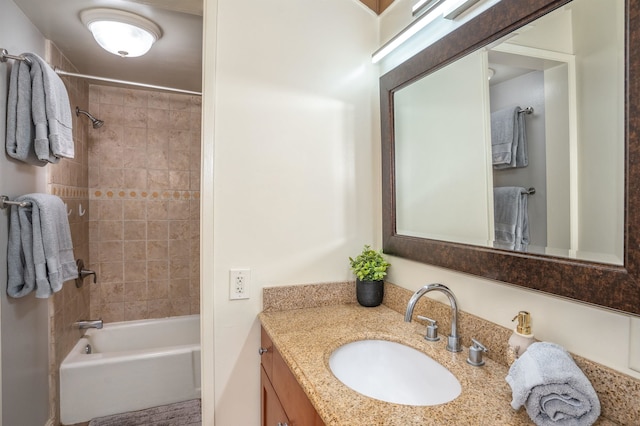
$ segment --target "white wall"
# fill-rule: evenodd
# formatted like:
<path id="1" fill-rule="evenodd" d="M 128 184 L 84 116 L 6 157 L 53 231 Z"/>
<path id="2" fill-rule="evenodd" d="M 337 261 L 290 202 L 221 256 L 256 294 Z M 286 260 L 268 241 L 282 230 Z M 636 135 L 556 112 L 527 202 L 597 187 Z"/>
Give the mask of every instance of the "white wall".
<path id="1" fill-rule="evenodd" d="M 2 422 L 6 425 L 44 425 L 48 418 L 49 393 L 48 372 L 48 309 L 47 300 L 36 299 L 31 295 L 18 299 L 7 298 L 6 289 L 6 250 L 8 235 L 9 209 L 0 211 L 0 304 L 1 318 L 0 323 L 2 363 Z M 0 145 L 2 149 L 0 156 L 0 194 L 13 198 L 26 193 L 39 192 L 46 192 L 46 169 L 11 161 L 4 152 L 6 129 L 6 105 L 10 68 L 15 61 L 10 60 L 0 64 L 0 118 Z M 32 52 L 44 57 L 45 47 L 44 38 L 11 0 L 0 0 L 0 47 L 15 55 L 25 52 Z"/>
<path id="2" fill-rule="evenodd" d="M 261 289 L 265 286 L 351 280 L 347 257 L 358 253 L 364 244 L 377 244 L 372 239 L 377 228 L 379 181 L 374 169 L 379 163 L 379 136 L 377 110 L 377 74 L 369 58 L 377 43 L 376 16 L 356 0 L 247 0 L 221 0 L 207 3 L 205 94 L 204 118 L 205 134 L 204 163 L 214 160 L 212 172 L 205 165 L 203 188 L 203 264 L 210 258 L 214 264 L 202 268 L 204 338 L 213 335 L 215 350 L 215 372 L 206 370 L 214 363 L 205 359 L 203 381 L 215 380 L 215 422 L 220 425 L 250 425 L 259 423 L 259 324 L 256 317 L 262 308 Z M 251 267 L 251 299 L 229 302 L 229 268 Z M 208 384 L 204 384 L 205 425 L 212 414 L 207 399 Z M 211 18 L 216 21 L 215 36 L 211 35 Z M 213 205 L 206 199 L 212 189 Z M 210 104 L 212 90 L 216 101 Z M 209 58 L 215 48 L 215 60 Z M 213 230 L 207 229 L 212 220 Z"/>
<path id="3" fill-rule="evenodd" d="M 582 7 L 573 7 L 573 23 L 578 89 L 578 141 L 581 154 L 578 167 L 580 187 L 579 250 L 589 253 L 613 253 L 616 259 L 623 259 L 624 226 L 622 214 L 614 214 L 624 209 L 624 165 L 625 145 L 618 142 L 624 139 L 624 66 L 620 58 L 624 57 L 624 31 L 606 30 L 617 24 L 619 28 L 624 28 L 624 1 L 604 2 L 596 0 L 581 0 Z M 599 22 L 599 25 L 586 25 L 584 22 Z"/>
<path id="4" fill-rule="evenodd" d="M 485 53 L 475 52 L 394 94 L 395 131 L 396 139 L 395 151 L 397 163 L 404 166 L 396 171 L 396 188 L 397 232 L 401 234 L 468 243 L 486 245 L 493 239 L 489 201 L 493 202 L 493 192 L 490 176 L 491 170 L 487 146 L 476 142 L 491 137 L 488 120 L 488 90 L 485 74 L 487 66 Z M 453 158 L 457 161 L 442 161 Z"/>

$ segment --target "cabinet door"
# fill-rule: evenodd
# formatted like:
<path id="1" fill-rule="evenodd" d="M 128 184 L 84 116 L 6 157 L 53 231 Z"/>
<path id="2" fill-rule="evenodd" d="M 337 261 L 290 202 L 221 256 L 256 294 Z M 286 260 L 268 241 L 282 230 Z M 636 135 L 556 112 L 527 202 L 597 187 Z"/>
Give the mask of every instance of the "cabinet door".
<path id="1" fill-rule="evenodd" d="M 289 421 L 284 410 L 281 405 L 277 395 L 274 390 L 269 379 L 266 374 L 264 368 L 261 368 L 261 422 L 262 426 L 285 426 L 289 424 Z"/>
<path id="2" fill-rule="evenodd" d="M 275 346 L 273 348 L 273 369 L 272 382 L 274 390 L 276 391 L 280 402 L 290 420 L 288 426 L 324 426 L 324 424 L 302 388 L 288 367 Z"/>

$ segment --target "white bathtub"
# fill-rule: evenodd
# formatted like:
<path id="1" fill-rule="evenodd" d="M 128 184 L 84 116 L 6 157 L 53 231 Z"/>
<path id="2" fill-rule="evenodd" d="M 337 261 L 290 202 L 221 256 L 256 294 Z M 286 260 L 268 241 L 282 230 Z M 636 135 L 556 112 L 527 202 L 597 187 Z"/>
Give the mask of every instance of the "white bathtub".
<path id="1" fill-rule="evenodd" d="M 60 414 L 62 424 L 71 424 L 88 421 L 95 417 L 142 409 L 196 398 L 200 398 L 200 344 L 199 315 L 186 316 L 158 319 L 121 322 L 105 324 L 103 329 L 89 329 L 63 361 L 60 368 Z M 86 345 L 91 345 L 92 354 L 85 354 Z"/>

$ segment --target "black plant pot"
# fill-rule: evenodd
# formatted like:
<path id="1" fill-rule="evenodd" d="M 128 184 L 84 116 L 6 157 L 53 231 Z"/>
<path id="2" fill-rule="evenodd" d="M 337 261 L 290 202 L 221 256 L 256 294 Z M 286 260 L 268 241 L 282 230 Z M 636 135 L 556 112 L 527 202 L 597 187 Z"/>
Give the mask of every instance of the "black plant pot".
<path id="1" fill-rule="evenodd" d="M 384 291 L 383 281 L 361 281 L 360 279 L 356 279 L 356 292 L 358 303 L 363 306 L 368 307 L 374 307 L 380 305 L 383 299 Z"/>

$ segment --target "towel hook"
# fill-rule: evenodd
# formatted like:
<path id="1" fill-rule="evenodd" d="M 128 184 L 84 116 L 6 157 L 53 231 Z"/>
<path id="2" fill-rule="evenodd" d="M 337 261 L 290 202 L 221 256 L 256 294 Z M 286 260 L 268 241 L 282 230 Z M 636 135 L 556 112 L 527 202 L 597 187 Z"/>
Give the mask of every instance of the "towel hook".
<path id="1" fill-rule="evenodd" d="M 80 202 L 78 209 L 79 215 L 79 216 L 83 217 L 86 212 L 86 209 L 83 210 L 82 205 Z"/>

